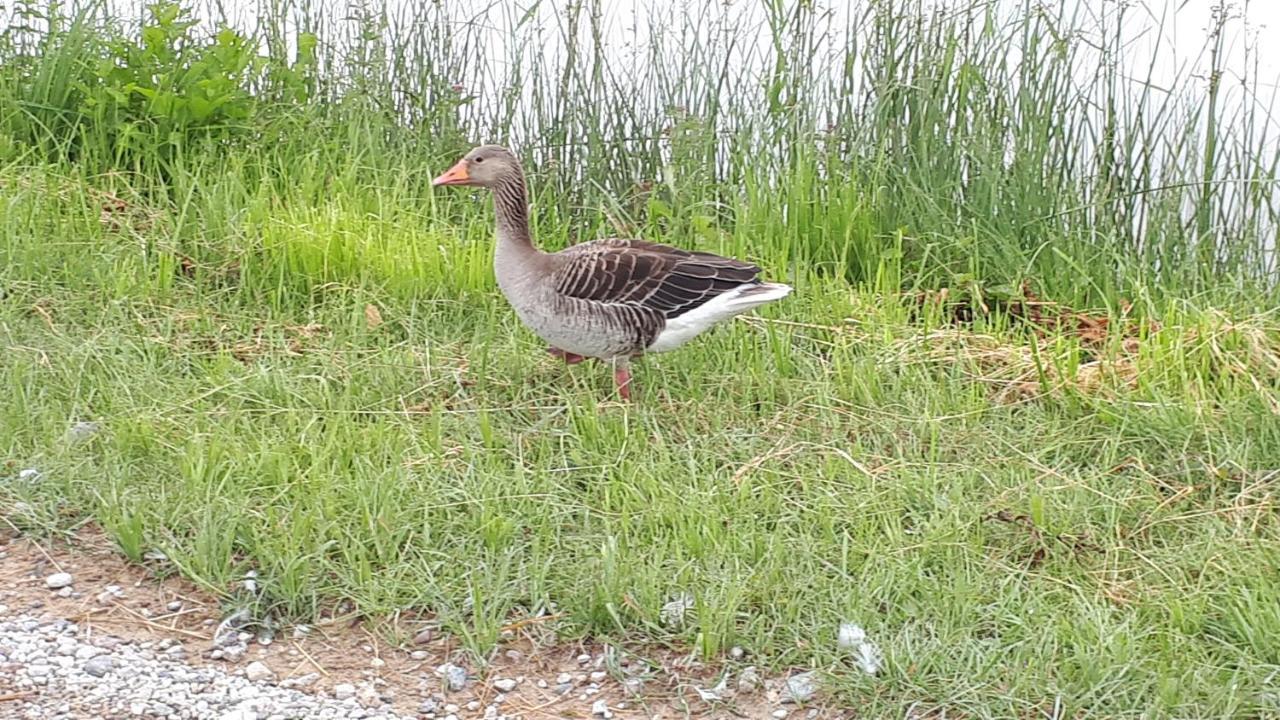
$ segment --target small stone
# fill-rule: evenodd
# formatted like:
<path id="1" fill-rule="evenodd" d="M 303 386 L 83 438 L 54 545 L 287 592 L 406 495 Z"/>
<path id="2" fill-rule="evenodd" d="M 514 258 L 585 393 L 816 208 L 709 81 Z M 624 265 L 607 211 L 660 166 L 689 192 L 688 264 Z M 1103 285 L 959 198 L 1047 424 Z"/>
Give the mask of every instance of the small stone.
<path id="1" fill-rule="evenodd" d="M 660 620 L 666 625 L 679 625 L 684 623 L 687 614 L 696 607 L 696 602 L 691 594 L 681 593 L 662 606 L 659 615 Z"/>
<path id="2" fill-rule="evenodd" d="M 70 573 L 62 572 L 49 575 L 45 580 L 46 587 L 50 589 L 60 589 L 68 587 L 72 585 L 74 581 L 73 577 Z"/>
<path id="3" fill-rule="evenodd" d="M 467 674 L 465 669 L 452 663 L 447 663 L 441 666 L 437 670 L 446 681 L 447 688 L 452 691 L 459 691 L 465 688 L 467 680 Z"/>
<path id="4" fill-rule="evenodd" d="M 579 664 L 586 664 L 590 663 L 591 659 L 591 655 L 583 653 L 576 657 Z"/>
<path id="5" fill-rule="evenodd" d="M 367 708 L 377 707 L 381 705 L 382 701 L 375 688 L 371 685 L 366 684 L 361 686 L 357 694 L 357 700 L 359 704 Z"/>
<path id="6" fill-rule="evenodd" d="M 93 642 L 96 647 L 106 650 L 111 650 L 120 646 L 122 642 L 119 638 L 107 635 L 102 635 L 93 639 Z"/>
<path id="7" fill-rule="evenodd" d="M 761 687 L 762 683 L 761 679 L 755 666 L 748 666 L 740 672 L 737 684 L 739 691 L 746 692 L 753 691 Z"/>
<path id="8" fill-rule="evenodd" d="M 513 649 L 505 651 L 505 655 L 510 662 L 517 663 L 522 662 L 524 658 L 524 654 L 518 650 Z"/>
<path id="9" fill-rule="evenodd" d="M 536 686 L 541 689 L 544 689 L 548 687 L 548 682 L 544 679 L 540 679 L 536 681 Z"/>
<path id="10" fill-rule="evenodd" d="M 493 684 L 494 688 L 502 692 L 507 693 L 511 692 L 516 688 L 517 684 L 516 680 L 508 678 L 501 678 L 494 681 Z"/>
<path id="11" fill-rule="evenodd" d="M 786 717 L 790 712 L 785 709 L 779 709 L 771 712 L 771 717 L 780 720 Z"/>
<path id="12" fill-rule="evenodd" d="M 66 440 L 72 443 L 77 443 L 85 441 L 89 439 L 99 431 L 100 428 L 97 422 L 80 421 L 73 424 L 66 432 Z"/>
<path id="13" fill-rule="evenodd" d="M 247 646 L 243 644 L 235 644 L 220 649 L 221 659 L 231 662 L 236 662 L 243 658 L 247 651 Z"/>
<path id="14" fill-rule="evenodd" d="M 597 683 L 602 682 L 607 677 L 607 673 L 604 671 L 595 671 L 589 674 L 590 680 Z"/>
<path id="15" fill-rule="evenodd" d="M 605 720 L 609 720 L 613 717 L 613 713 L 609 708 L 607 702 L 603 699 L 599 699 L 594 702 L 591 709 L 592 715 L 605 718 Z"/>
<path id="16" fill-rule="evenodd" d="M 421 702 L 418 709 L 421 714 L 430 715 L 434 715 L 438 708 L 438 704 L 436 700 L 431 698 L 427 698 Z"/>
<path id="17" fill-rule="evenodd" d="M 743 648 L 739 646 L 733 646 L 730 650 L 730 656 L 732 659 L 739 660 L 743 658 L 745 654 L 745 652 Z"/>
<path id="18" fill-rule="evenodd" d="M 444 710 L 446 713 L 453 714 L 457 712 L 461 709 L 457 704 L 449 703 L 444 706 Z"/>
<path id="19" fill-rule="evenodd" d="M 99 655 L 89 659 L 82 667 L 83 671 L 88 674 L 95 677 L 102 677 L 109 673 L 115 667 L 116 663 L 113 657 L 109 655 Z"/>
<path id="20" fill-rule="evenodd" d="M 259 661 L 253 661 L 246 666 L 245 671 L 245 677 L 252 682 L 263 682 L 275 679 L 275 673 L 266 665 Z"/>
<path id="21" fill-rule="evenodd" d="M 429 652 L 422 650 L 417 650 L 410 653 L 410 659 L 417 661 L 421 661 L 426 660 L 429 656 Z"/>
<path id="22" fill-rule="evenodd" d="M 803 703 L 811 698 L 816 693 L 815 674 L 812 670 L 792 676 L 786 680 L 783 697 L 783 702 Z"/>
<path id="23" fill-rule="evenodd" d="M 167 610 L 171 612 L 176 612 L 182 610 L 182 602 L 178 600 L 170 601 L 166 606 Z"/>
<path id="24" fill-rule="evenodd" d="M 26 672 L 28 676 L 33 678 L 46 676 L 50 673 L 52 669 L 50 666 L 46 665 L 35 664 L 27 667 Z"/>
<path id="25" fill-rule="evenodd" d="M 259 720 L 259 716 L 257 712 L 249 708 L 237 707 L 218 715 L 218 720 Z"/>
<path id="26" fill-rule="evenodd" d="M 572 676 L 568 673 L 561 673 L 557 676 L 556 683 L 560 685 L 567 684 L 572 682 Z"/>
<path id="27" fill-rule="evenodd" d="M 102 650 L 96 647 L 89 645 L 79 645 L 74 652 L 74 656 L 78 660 L 84 661 L 101 654 Z"/>
<path id="28" fill-rule="evenodd" d="M 310 634 L 311 630 L 309 626 L 304 624 L 295 625 L 291 634 L 293 639 L 300 639 L 306 637 Z"/>
<path id="29" fill-rule="evenodd" d="M 483 715 L 483 720 L 497 720 L 499 717 L 499 708 L 495 705 L 490 705 L 485 708 Z"/>
<path id="30" fill-rule="evenodd" d="M 320 678 L 318 673 L 313 672 L 300 676 L 286 679 L 280 683 L 280 686 L 286 688 L 295 688 L 300 689 L 307 688 L 314 684 Z"/>
<path id="31" fill-rule="evenodd" d="M 356 691 L 355 686 L 349 683 L 340 683 L 334 686 L 333 691 L 334 698 L 338 700 L 344 700 L 355 697 Z"/>
<path id="32" fill-rule="evenodd" d="M 464 707 L 469 711 L 473 712 L 477 710 L 481 707 L 481 702 L 473 700 L 467 703 Z"/>
<path id="33" fill-rule="evenodd" d="M 434 628 L 425 628 L 416 634 L 412 640 L 412 643 L 416 645 L 422 645 L 430 643 L 434 636 Z"/>
<path id="34" fill-rule="evenodd" d="M 75 594 L 73 588 L 68 586 L 69 587 L 64 587 L 57 590 L 56 595 L 63 598 L 70 598 Z"/>
<path id="35" fill-rule="evenodd" d="M 151 705 L 149 709 L 150 714 L 159 717 L 168 717 L 174 714 L 174 709 L 165 703 L 157 702 Z"/>
<path id="36" fill-rule="evenodd" d="M 371 665 L 376 668 L 380 668 L 386 665 L 384 660 L 380 658 L 376 657 L 371 659 Z"/>

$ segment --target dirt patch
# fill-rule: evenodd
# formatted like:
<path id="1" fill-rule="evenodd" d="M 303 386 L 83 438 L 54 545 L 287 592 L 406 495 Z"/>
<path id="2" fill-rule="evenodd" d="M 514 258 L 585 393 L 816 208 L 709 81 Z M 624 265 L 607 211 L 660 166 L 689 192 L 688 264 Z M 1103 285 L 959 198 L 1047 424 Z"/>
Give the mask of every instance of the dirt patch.
<path id="1" fill-rule="evenodd" d="M 127 562 L 102 532 L 91 528 L 79 532 L 71 542 L 38 543 L 24 537 L 0 537 L 0 603 L 11 612 L 71 619 L 89 636 L 104 635 L 127 641 L 182 643 L 186 663 L 240 674 L 250 662 L 262 662 L 275 672 L 275 682 L 287 686 L 310 680 L 304 691 L 332 697 L 340 683 L 357 686 L 371 705 L 405 714 L 421 713 L 424 700 L 437 699 L 437 717 L 480 718 L 494 704 L 506 718 L 601 718 L 602 701 L 613 718 L 844 718 L 846 713 L 812 703 L 802 706 L 780 703 L 781 679 L 768 679 L 756 690 L 734 690 L 739 673 L 715 691 L 722 700 L 706 699 L 724 672 L 668 650 L 642 653 L 588 643 L 546 643 L 550 633 L 538 622 L 513 623 L 504 634 L 506 640 L 485 668 L 476 666 L 453 638 L 439 632 L 408 633 L 416 639 L 406 647 L 396 647 L 361 622 L 340 619 L 321 622 L 304 633 L 286 628 L 267 644 L 250 640 L 244 653 L 232 659 L 211 657 L 215 633 L 223 619 L 217 599 L 179 577 L 157 578 L 144 567 Z M 448 662 L 465 668 L 471 676 L 464 689 L 450 692 L 437 669 Z M 67 590 L 50 590 L 45 580 L 54 573 L 70 573 L 75 580 Z"/>

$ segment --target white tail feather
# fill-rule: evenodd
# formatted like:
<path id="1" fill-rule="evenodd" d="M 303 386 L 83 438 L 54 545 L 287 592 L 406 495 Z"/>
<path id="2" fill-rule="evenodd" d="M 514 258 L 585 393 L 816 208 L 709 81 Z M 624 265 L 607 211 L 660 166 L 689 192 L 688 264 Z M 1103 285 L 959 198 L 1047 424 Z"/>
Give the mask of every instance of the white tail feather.
<path id="1" fill-rule="evenodd" d="M 786 297 L 793 290 L 790 286 L 778 283 L 763 283 L 759 284 L 744 284 L 717 297 L 688 312 L 668 320 L 665 328 L 648 348 L 647 352 L 662 352 L 677 348 L 716 324 L 761 305 Z"/>

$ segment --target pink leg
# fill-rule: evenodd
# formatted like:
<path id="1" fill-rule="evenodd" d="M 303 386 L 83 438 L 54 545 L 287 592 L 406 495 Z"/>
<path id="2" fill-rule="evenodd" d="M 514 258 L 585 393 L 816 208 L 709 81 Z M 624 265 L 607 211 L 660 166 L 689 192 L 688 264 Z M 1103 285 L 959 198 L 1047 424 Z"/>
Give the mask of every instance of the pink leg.
<path id="1" fill-rule="evenodd" d="M 617 385 L 619 394 L 624 401 L 631 401 L 631 375 L 627 367 L 623 366 L 621 367 L 615 367 L 614 374 L 615 381 Z"/>
<path id="2" fill-rule="evenodd" d="M 585 360 L 584 356 L 568 352 L 559 348 L 549 347 L 546 351 L 553 356 L 562 358 L 566 363 L 571 365 L 579 363 Z"/>

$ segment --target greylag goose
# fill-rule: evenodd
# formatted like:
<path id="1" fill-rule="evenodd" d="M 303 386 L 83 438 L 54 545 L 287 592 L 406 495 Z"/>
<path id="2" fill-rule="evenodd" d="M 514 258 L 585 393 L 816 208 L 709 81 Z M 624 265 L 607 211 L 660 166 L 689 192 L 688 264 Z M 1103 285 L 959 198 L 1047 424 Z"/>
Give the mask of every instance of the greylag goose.
<path id="1" fill-rule="evenodd" d="M 493 192 L 496 221 L 495 273 L 499 287 L 523 323 L 550 345 L 547 351 L 572 364 L 589 357 L 611 363 L 620 396 L 627 401 L 631 396 L 630 359 L 644 353 L 674 350 L 719 322 L 790 294 L 792 288 L 785 284 L 761 282 L 757 265 L 704 252 L 695 252 L 636 239 L 606 238 L 576 245 L 552 254 L 536 249 L 531 239 L 524 172 L 517 158 L 503 146 L 485 145 L 473 149 L 432 184 L 486 187 Z"/>

